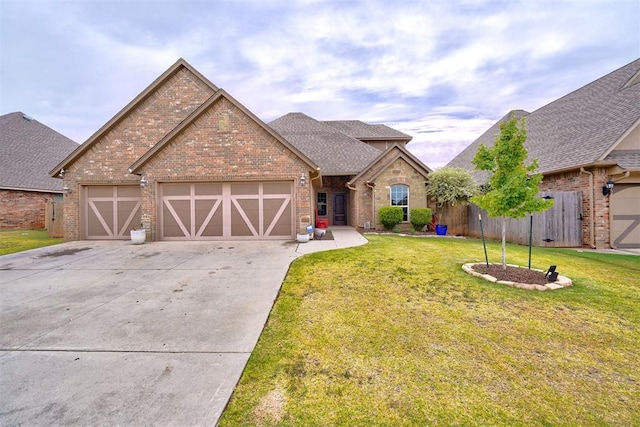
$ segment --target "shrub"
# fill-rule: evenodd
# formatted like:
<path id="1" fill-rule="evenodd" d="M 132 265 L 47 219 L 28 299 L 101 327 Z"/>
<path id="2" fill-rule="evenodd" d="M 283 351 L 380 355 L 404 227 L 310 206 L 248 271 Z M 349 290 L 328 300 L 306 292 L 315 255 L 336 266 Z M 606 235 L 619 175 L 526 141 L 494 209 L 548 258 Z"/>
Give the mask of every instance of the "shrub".
<path id="1" fill-rule="evenodd" d="M 382 206 L 378 211 L 378 216 L 380 221 L 383 225 L 386 230 L 391 230 L 397 225 L 401 223 L 403 219 L 403 211 L 401 207 L 395 206 Z"/>
<path id="2" fill-rule="evenodd" d="M 416 231 L 422 231 L 424 227 L 432 222 L 432 210 L 428 208 L 415 208 L 410 210 L 410 221 Z"/>
<path id="3" fill-rule="evenodd" d="M 478 187 L 473 177 L 469 171 L 461 168 L 446 167 L 430 173 L 428 177 L 428 185 L 426 188 L 427 195 L 431 197 L 437 204 L 436 209 L 440 208 L 444 208 L 455 205 L 457 203 L 467 203 L 471 197 L 478 193 Z M 437 216 L 440 220 L 442 212 Z"/>

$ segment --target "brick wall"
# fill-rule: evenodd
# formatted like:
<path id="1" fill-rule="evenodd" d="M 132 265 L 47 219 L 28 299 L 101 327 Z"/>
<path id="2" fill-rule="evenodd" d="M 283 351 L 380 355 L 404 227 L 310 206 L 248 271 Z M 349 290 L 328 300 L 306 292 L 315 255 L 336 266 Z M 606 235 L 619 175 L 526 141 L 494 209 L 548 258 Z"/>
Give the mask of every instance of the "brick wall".
<path id="1" fill-rule="evenodd" d="M 0 228 L 12 228 L 41 229 L 46 227 L 45 215 L 46 203 L 54 198 L 52 193 L 26 191 L 8 190 L 0 189 Z"/>
<path id="2" fill-rule="evenodd" d="M 609 230 L 609 196 L 602 195 L 602 188 L 608 179 L 607 170 L 603 168 L 590 168 L 586 171 L 593 173 L 593 194 L 591 191 L 589 174 L 576 170 L 563 173 L 545 176 L 540 188 L 541 191 L 582 191 L 583 233 L 583 245 L 588 247 L 591 243 L 591 201 L 593 198 L 595 217 L 594 229 L 595 243 L 597 248 L 609 248 L 610 231 Z"/>
<path id="3" fill-rule="evenodd" d="M 142 191 L 142 223 L 148 231 L 150 240 L 157 239 L 157 183 L 170 181 L 293 180 L 296 194 L 295 218 L 298 224 L 310 221 L 311 207 L 308 167 L 289 150 L 232 103 L 222 97 L 140 169 L 149 183 Z M 81 186 L 103 184 L 112 185 L 138 183 L 141 177 L 129 173 L 128 168 L 211 96 L 214 92 L 187 69 L 182 69 L 152 93 L 100 139 L 65 171 L 65 183 L 72 191 L 65 199 L 65 240 L 77 240 L 83 237 L 80 229 L 82 211 L 80 193 Z M 307 176 L 307 185 L 303 187 L 298 184 L 301 174 Z"/>
<path id="4" fill-rule="evenodd" d="M 157 235 L 156 200 L 156 183 L 174 181 L 254 181 L 281 180 L 294 181 L 294 189 L 296 201 L 296 218 L 297 230 L 311 222 L 311 189 L 308 176 L 308 166 L 304 163 L 292 152 L 228 100 L 222 98 L 147 163 L 142 170 L 149 184 L 143 191 L 143 224 L 151 230 L 152 239 Z M 299 177 L 304 174 L 307 178 L 307 183 L 304 187 L 299 185 Z"/>
<path id="5" fill-rule="evenodd" d="M 82 238 L 80 228 L 81 222 L 80 185 L 91 185 L 102 184 L 113 185 L 139 182 L 140 177 L 129 173 L 128 169 L 134 162 L 213 94 L 212 90 L 185 68 L 181 68 L 178 72 L 145 98 L 141 103 L 98 140 L 76 161 L 67 168 L 64 177 L 65 184 L 73 191 L 65 197 L 64 212 L 65 240 L 78 240 Z"/>

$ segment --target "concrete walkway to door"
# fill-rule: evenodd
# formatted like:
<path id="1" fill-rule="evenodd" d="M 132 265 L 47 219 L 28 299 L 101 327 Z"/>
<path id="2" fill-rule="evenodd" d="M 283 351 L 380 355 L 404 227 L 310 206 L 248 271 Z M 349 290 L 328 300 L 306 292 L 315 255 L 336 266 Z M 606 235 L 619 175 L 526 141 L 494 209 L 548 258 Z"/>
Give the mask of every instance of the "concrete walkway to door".
<path id="1" fill-rule="evenodd" d="M 315 241 L 302 245 L 292 241 L 154 242 L 137 245 L 122 241 L 77 241 L 0 257 L 0 425 L 215 425 L 225 407 L 258 340 L 291 263 L 301 254 L 367 243 L 354 229 L 332 229 L 335 241 Z"/>
<path id="2" fill-rule="evenodd" d="M 367 243 L 367 240 L 356 230 L 352 227 L 348 226 L 332 226 L 328 228 L 333 236 L 333 240 L 321 240 L 313 239 L 306 243 L 299 243 L 296 252 L 300 254 L 305 254 L 330 250 L 359 246 Z"/>

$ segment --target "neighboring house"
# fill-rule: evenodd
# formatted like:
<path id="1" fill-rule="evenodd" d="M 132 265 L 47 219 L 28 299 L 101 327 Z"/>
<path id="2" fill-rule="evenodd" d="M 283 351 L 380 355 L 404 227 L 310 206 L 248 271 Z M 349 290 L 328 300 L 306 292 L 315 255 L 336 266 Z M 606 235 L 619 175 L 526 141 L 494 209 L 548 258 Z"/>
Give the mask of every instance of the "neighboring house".
<path id="1" fill-rule="evenodd" d="M 62 199 L 63 183 L 49 176 L 49 170 L 78 146 L 75 142 L 21 112 L 15 112 L 0 116 L 0 228 L 25 228 L 36 229 L 45 228 L 45 207 L 47 202 L 53 199 Z"/>
<path id="2" fill-rule="evenodd" d="M 623 67 L 531 113 L 520 111 L 513 112 L 518 117 L 526 117 L 527 138 L 526 145 L 530 159 L 537 158 L 539 162 L 539 169 L 544 175 L 541 191 L 579 191 L 582 195 L 582 232 L 584 245 L 596 248 L 640 248 L 640 58 Z M 499 124 L 508 119 L 508 114 L 482 135 L 447 165 L 473 170 L 472 160 L 480 144 L 491 146 L 499 132 Z M 480 182 L 486 179 L 480 172 L 473 171 Z M 608 195 L 607 183 L 614 186 Z"/>
<path id="3" fill-rule="evenodd" d="M 90 239 L 128 239 L 131 229 L 143 226 L 153 240 L 291 239 L 319 217 L 332 223 L 359 226 L 375 221 L 375 207 L 390 203 L 391 192 L 396 190 L 398 204 L 405 207 L 424 206 L 424 181 L 429 170 L 403 148 L 410 137 L 385 126 L 351 122 L 319 122 L 301 114 L 287 115 L 267 125 L 227 93 L 213 84 L 181 58 L 83 144 L 51 170 L 51 176 L 62 178 L 70 191 L 65 200 L 65 238 L 69 240 Z"/>

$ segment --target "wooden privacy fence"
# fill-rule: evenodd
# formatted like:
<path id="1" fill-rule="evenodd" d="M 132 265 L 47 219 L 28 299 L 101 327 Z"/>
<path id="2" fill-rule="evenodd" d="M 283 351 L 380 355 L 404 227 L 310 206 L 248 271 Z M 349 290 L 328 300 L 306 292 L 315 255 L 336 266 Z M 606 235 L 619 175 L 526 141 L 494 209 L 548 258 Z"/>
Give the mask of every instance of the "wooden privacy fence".
<path id="1" fill-rule="evenodd" d="M 582 194 L 579 190 L 569 192 L 542 192 L 541 197 L 550 197 L 555 201 L 552 208 L 541 213 L 533 214 L 533 225 L 532 242 L 533 246 L 556 247 L 583 247 L 582 218 Z M 486 211 L 482 210 L 476 205 L 471 204 L 468 208 L 468 235 L 476 237 L 481 236 L 478 214 L 482 215 L 483 226 L 485 238 L 501 240 L 502 218 L 489 218 Z M 530 217 L 507 220 L 506 238 L 509 242 L 528 245 L 529 241 Z"/>
<path id="2" fill-rule="evenodd" d="M 51 237 L 64 237 L 63 220 L 63 201 L 49 201 L 46 205 L 45 214 L 46 218 L 45 227 L 48 231 L 48 235 Z"/>

